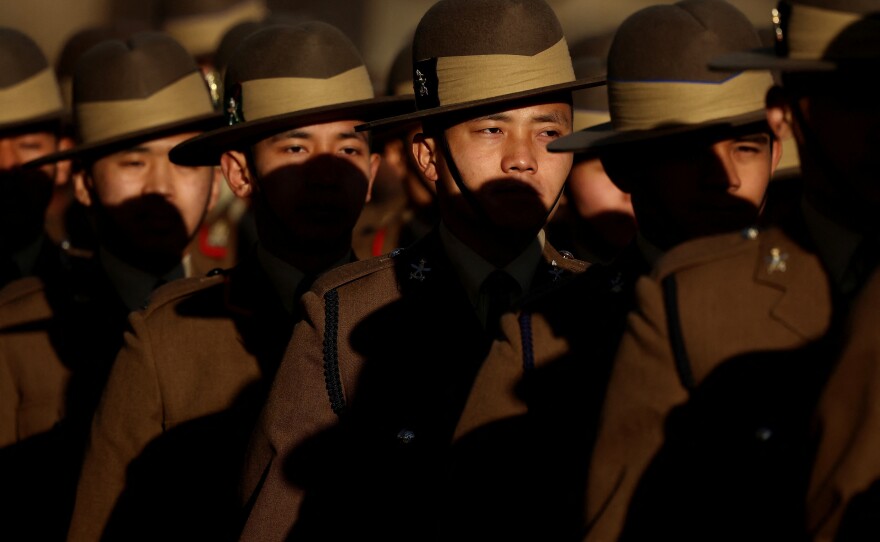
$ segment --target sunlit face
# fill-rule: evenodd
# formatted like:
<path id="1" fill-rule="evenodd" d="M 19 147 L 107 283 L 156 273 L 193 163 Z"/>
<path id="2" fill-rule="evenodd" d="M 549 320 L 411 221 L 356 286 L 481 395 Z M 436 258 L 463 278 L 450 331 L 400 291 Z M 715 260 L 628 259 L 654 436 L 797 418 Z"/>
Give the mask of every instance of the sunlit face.
<path id="1" fill-rule="evenodd" d="M 603 157 L 602 161 L 610 175 L 619 185 L 631 188 L 637 220 L 644 235 L 663 248 L 700 236 L 741 229 L 754 223 L 763 207 L 765 192 L 780 155 L 773 150 L 776 144 L 769 134 L 761 132 L 743 135 L 708 145 L 690 142 L 659 141 L 617 150 Z"/>
<path id="2" fill-rule="evenodd" d="M 85 203 L 96 206 L 100 218 L 99 233 L 112 250 L 129 260 L 144 260 L 148 257 L 170 261 L 178 260 L 212 204 L 215 180 L 213 168 L 181 166 L 170 162 L 168 152 L 176 145 L 199 134 L 194 131 L 140 143 L 133 147 L 101 158 L 93 163 L 89 174 L 82 180 L 90 196 Z"/>
<path id="3" fill-rule="evenodd" d="M 0 245 L 4 251 L 20 249 L 23 244 L 31 241 L 43 231 L 45 213 L 50 201 L 58 167 L 56 164 L 47 164 L 37 168 L 20 168 L 23 164 L 55 152 L 59 150 L 57 137 L 53 132 L 45 131 L 36 132 L 19 132 L 0 135 L 0 189 L 3 195 L 0 199 L 0 228 L 4 232 Z"/>
<path id="4" fill-rule="evenodd" d="M 593 158 L 578 162 L 574 165 L 566 185 L 567 198 L 580 220 L 586 223 L 591 233 L 591 239 L 582 241 L 589 243 L 599 243 L 603 246 L 593 248 L 597 252 L 605 252 L 612 248 L 620 249 L 630 242 L 636 231 L 636 222 L 630 194 L 624 192 L 611 181 L 598 158 Z"/>
<path id="5" fill-rule="evenodd" d="M 443 156 L 437 161 L 438 187 L 443 218 L 447 223 L 479 220 L 479 213 L 497 228 L 513 232 L 523 232 L 534 235 L 545 225 L 553 210 L 572 165 L 572 155 L 568 153 L 549 153 L 546 148 L 547 144 L 571 132 L 571 105 L 563 102 L 530 104 L 468 120 L 454 125 L 445 131 L 449 149 L 466 190 L 472 193 L 478 203 L 479 210 L 464 201 Z"/>
<path id="6" fill-rule="evenodd" d="M 266 205 L 275 217 L 279 218 L 287 228 L 289 234 L 302 241 L 318 243 L 348 237 L 370 194 L 370 189 L 379 164 L 379 155 L 371 154 L 367 135 L 363 132 L 355 132 L 354 127 L 364 122 L 357 120 L 345 120 L 296 128 L 263 140 L 255 145 L 252 152 L 257 177 L 255 189 L 261 193 L 254 196 L 259 205 Z"/>

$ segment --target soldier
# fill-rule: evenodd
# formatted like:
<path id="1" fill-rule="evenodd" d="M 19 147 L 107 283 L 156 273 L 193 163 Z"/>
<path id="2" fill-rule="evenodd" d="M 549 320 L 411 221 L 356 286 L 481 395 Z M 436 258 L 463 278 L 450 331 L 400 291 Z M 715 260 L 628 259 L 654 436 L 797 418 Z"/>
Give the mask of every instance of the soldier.
<path id="1" fill-rule="evenodd" d="M 712 55 L 760 45 L 758 36 L 748 19 L 730 4 L 716 0 L 689 0 L 671 5 L 653 6 L 634 13 L 618 27 L 608 57 L 608 92 L 611 120 L 550 143 L 550 151 L 576 151 L 575 161 L 601 158 L 614 182 L 632 195 L 635 217 L 642 225 L 634 240 L 608 265 L 592 265 L 585 273 L 553 291 L 524 304 L 519 312 L 502 317 L 502 338 L 494 344 L 475 381 L 456 432 L 454 481 L 464 487 L 451 528 L 468 526 L 485 538 L 529 540 L 543 538 L 554 540 L 579 539 L 588 529 L 583 493 L 592 474 L 587 469 L 598 429 L 598 421 L 614 357 L 633 305 L 638 278 L 648 273 L 660 254 L 705 233 L 748 227 L 755 221 L 774 168 L 780 158 L 780 145 L 770 136 L 764 112 L 764 95 L 773 82 L 768 73 L 724 75 L 710 72 L 705 64 Z"/>
<path id="2" fill-rule="evenodd" d="M 767 94 L 767 121 L 780 139 L 793 132 L 799 151 L 803 196 L 769 229 L 694 241 L 670 251 L 638 288 L 637 310 L 632 314 L 615 362 L 591 467 L 587 497 L 588 520 L 594 523 L 587 540 L 627 539 L 649 536 L 678 539 L 789 540 L 804 538 L 804 504 L 814 444 L 809 421 L 837 348 L 839 326 L 870 265 L 863 265 L 859 245 L 870 246 L 877 231 L 877 114 L 868 74 L 877 62 L 876 2 L 841 1 L 822 5 L 807 0 L 782 3 L 774 15 L 778 24 L 778 49 L 761 54 L 738 52 L 712 61 L 713 66 L 724 70 L 769 69 L 781 71 L 781 84 Z M 835 508 L 831 498 L 815 503 L 814 528 Z M 826 456 L 824 466 L 838 465 L 838 457 Z M 853 441 L 841 437 L 839 446 Z"/>
<path id="3" fill-rule="evenodd" d="M 413 82 L 418 112 L 365 125 L 374 129 L 420 120 L 424 130 L 413 138 L 412 152 L 424 175 L 436 185 L 441 224 L 412 246 L 385 256 L 341 267 L 321 277 L 303 298 L 306 318 L 297 325 L 250 445 L 243 494 L 253 503 L 242 537 L 246 540 L 280 540 L 286 537 L 339 539 L 380 537 L 384 540 L 432 540 L 447 517 L 443 510 L 455 491 L 444 483 L 445 459 L 455 424 L 472 380 L 491 343 L 498 314 L 517 299 L 585 270 L 586 263 L 564 257 L 546 242 L 542 230 L 554 210 L 572 163 L 570 156 L 548 154 L 546 144 L 571 131 L 571 90 L 603 83 L 601 79 L 576 80 L 564 36 L 553 11 L 543 0 L 440 0 L 422 17 L 413 40 Z"/>
<path id="4" fill-rule="evenodd" d="M 15 444 L 3 460 L 3 491 L 12 496 L 13 526 L 28 526 L 28 535 L 40 539 L 56 539 L 66 531 L 75 484 L 89 423 L 111 364 L 122 342 L 128 312 L 142 307 L 157 284 L 185 276 L 184 250 L 216 195 L 212 168 L 180 168 L 170 163 L 167 153 L 174 145 L 223 120 L 214 111 L 207 89 L 193 60 L 180 45 L 163 34 L 149 33 L 133 35 L 127 43 L 112 40 L 95 46 L 81 57 L 75 76 L 74 107 L 77 126 L 77 146 L 27 163 L 32 169 L 75 157 L 82 164 L 74 176 L 76 196 L 91 212 L 100 246 L 94 255 L 69 255 L 61 272 L 44 280 L 25 278 L 7 286 L 0 298 L 0 414 L 3 445 Z"/>
<path id="5" fill-rule="evenodd" d="M 411 98 L 375 98 L 363 60 L 350 42 L 336 27 L 316 22 L 293 26 L 269 26 L 243 39 L 226 72 L 229 125 L 190 140 L 172 151 L 172 159 L 185 168 L 219 163 L 233 193 L 240 198 L 252 198 L 260 242 L 254 251 L 232 270 L 174 283 L 157 291 L 148 308 L 130 316 L 131 331 L 116 361 L 94 422 L 78 490 L 69 540 L 237 539 L 240 528 L 237 486 L 243 450 L 298 315 L 296 300 L 318 274 L 352 259 L 351 230 L 369 195 L 380 157 L 370 153 L 368 136 L 353 129 L 369 119 L 413 109 Z"/>
<path id="6" fill-rule="evenodd" d="M 632 240 L 637 228 L 630 195 L 620 190 L 608 177 L 598 157 L 576 157 L 559 209 L 547 229 L 548 238 L 556 244 L 570 247 L 576 257 L 595 263 L 610 263 Z M 571 46 L 575 72 L 578 77 L 605 75 L 606 61 L 613 34 L 596 36 L 583 40 Z M 606 88 L 592 88 L 574 92 L 574 130 L 578 131 L 610 121 Z"/>
<path id="7" fill-rule="evenodd" d="M 412 138 L 421 130 L 420 122 L 415 121 L 386 130 L 373 136 L 373 145 L 381 151 L 383 157 L 371 197 L 355 228 L 354 250 L 365 257 L 380 256 L 398 248 L 408 246 L 432 229 L 437 224 L 437 216 L 434 185 L 424 177 L 414 160 L 410 151 Z M 413 95 L 411 67 L 412 61 L 411 39 L 398 53 L 391 67 L 386 86 L 386 95 Z"/>
<path id="8" fill-rule="evenodd" d="M 30 37 L 14 29 L 0 27 L 0 150 L 0 185 L 4 194 L 0 202 L 0 226 L 4 234 L 0 237 L 0 288 L 20 277 L 33 275 L 44 276 L 57 270 L 61 265 L 60 249 L 46 236 L 44 221 L 54 188 L 68 182 L 69 162 L 50 164 L 38 169 L 22 169 L 22 164 L 69 147 L 72 142 L 60 134 L 63 105 L 55 77 L 43 53 Z"/>

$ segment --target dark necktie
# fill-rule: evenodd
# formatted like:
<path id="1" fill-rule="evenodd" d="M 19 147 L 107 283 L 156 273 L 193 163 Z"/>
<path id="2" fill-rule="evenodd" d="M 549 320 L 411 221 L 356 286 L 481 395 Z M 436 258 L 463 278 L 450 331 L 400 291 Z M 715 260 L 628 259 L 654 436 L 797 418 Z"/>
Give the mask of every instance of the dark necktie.
<path id="1" fill-rule="evenodd" d="M 520 293 L 520 286 L 514 278 L 504 271 L 495 270 L 485 279 L 480 289 L 481 295 L 485 296 L 487 309 L 485 323 L 486 331 L 495 336 L 500 332 L 500 316 L 509 310 Z"/>

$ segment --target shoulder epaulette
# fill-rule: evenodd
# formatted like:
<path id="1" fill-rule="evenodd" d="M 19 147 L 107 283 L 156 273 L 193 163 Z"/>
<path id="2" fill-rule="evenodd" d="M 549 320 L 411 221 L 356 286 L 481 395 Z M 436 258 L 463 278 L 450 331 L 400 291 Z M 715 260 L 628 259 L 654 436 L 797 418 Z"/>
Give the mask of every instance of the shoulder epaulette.
<path id="1" fill-rule="evenodd" d="M 394 266 L 394 259 L 399 256 L 400 252 L 393 252 L 386 255 L 378 256 L 364 260 L 360 260 L 342 265 L 328 271 L 316 279 L 311 289 L 319 295 L 324 296 L 326 292 L 363 277 Z"/>
<path id="2" fill-rule="evenodd" d="M 224 284 L 226 278 L 224 274 L 210 276 L 185 278 L 174 280 L 163 285 L 153 291 L 149 301 L 144 310 L 144 314 L 148 314 L 163 306 L 209 288 Z"/>
<path id="3" fill-rule="evenodd" d="M 764 233 L 755 228 L 747 228 L 740 231 L 702 237 L 677 245 L 664 254 L 657 263 L 653 275 L 659 279 L 686 268 L 705 264 L 709 262 L 726 260 L 749 251 L 756 250 L 758 246 L 755 242 Z"/>

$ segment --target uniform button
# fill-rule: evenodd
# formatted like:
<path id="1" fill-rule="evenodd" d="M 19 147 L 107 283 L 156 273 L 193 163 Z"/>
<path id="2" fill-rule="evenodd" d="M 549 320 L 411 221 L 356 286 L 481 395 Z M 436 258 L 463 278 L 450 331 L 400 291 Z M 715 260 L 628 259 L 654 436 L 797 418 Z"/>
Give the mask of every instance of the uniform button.
<path id="1" fill-rule="evenodd" d="M 395 258 L 396 257 L 401 253 L 403 252 L 403 249 L 401 248 L 396 248 L 389 253 L 389 257 L 391 258 Z"/>
<path id="2" fill-rule="evenodd" d="M 397 435 L 398 440 L 403 444 L 409 444 L 415 438 L 415 434 L 412 430 L 406 429 L 401 429 Z"/>
<path id="3" fill-rule="evenodd" d="M 218 275 L 223 274 L 224 270 L 221 268 L 214 268 L 207 272 L 206 276 L 208 277 L 212 277 Z"/>
<path id="4" fill-rule="evenodd" d="M 760 441 L 765 442 L 769 440 L 773 435 L 773 431 L 769 428 L 763 427 L 758 429 L 755 433 L 755 437 Z"/>
<path id="5" fill-rule="evenodd" d="M 742 233 L 743 238 L 750 240 L 754 240 L 758 238 L 759 234 L 758 228 L 750 227 L 743 230 Z"/>

